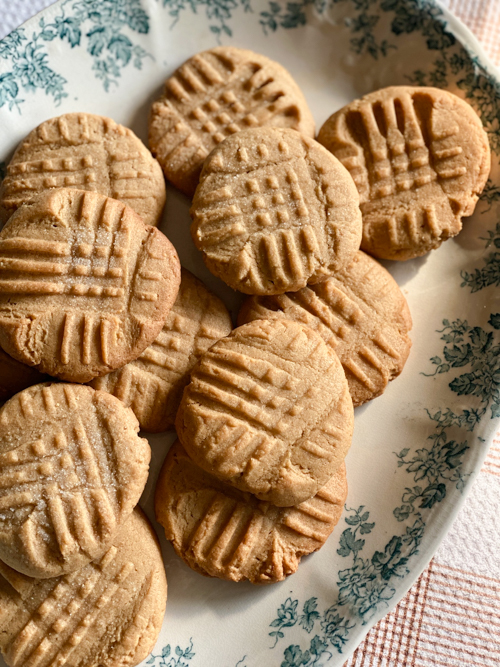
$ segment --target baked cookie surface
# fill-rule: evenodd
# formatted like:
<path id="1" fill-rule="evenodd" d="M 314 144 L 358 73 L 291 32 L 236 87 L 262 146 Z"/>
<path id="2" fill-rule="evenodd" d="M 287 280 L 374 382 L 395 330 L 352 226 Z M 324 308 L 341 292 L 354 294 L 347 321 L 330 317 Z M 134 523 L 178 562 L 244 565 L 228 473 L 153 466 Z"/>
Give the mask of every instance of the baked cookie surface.
<path id="1" fill-rule="evenodd" d="M 180 265 L 177 254 L 169 240 L 156 228 L 145 225 L 135 212 L 120 202 L 97 193 L 66 189 L 45 192 L 33 204 L 20 207 L 0 233 L 0 342 L 5 351 L 13 357 L 44 372 L 68 381 L 85 382 L 118 368 L 138 357 L 157 336 L 177 295 L 180 279 Z"/>
<path id="2" fill-rule="evenodd" d="M 282 580 L 297 570 L 301 557 L 320 549 L 340 519 L 347 494 L 345 465 L 343 463 L 325 486 L 312 498 L 295 507 L 279 508 L 226 485 L 194 464 L 177 441 L 168 453 L 159 477 L 155 499 L 156 517 L 165 529 L 167 539 L 171 540 L 177 554 L 191 567 L 202 574 L 234 581 L 248 580 L 257 584 L 274 583 Z"/>
<path id="3" fill-rule="evenodd" d="M 220 479 L 240 489 L 279 506 L 295 505 L 313 496 L 331 477 L 343 461 L 351 444 L 353 425 L 353 406 L 344 372 L 336 355 L 318 333 L 298 323 L 278 320 L 257 320 L 234 330 L 231 335 L 215 344 L 202 358 L 192 371 L 190 384 L 185 389 L 176 420 L 176 428 L 179 439 L 195 463 Z"/>
<path id="4" fill-rule="evenodd" d="M 166 606 L 167 584 L 160 549 L 152 527 L 141 511 L 135 510 L 121 529 L 104 555 L 75 573 L 50 579 L 34 579 L 18 573 L 0 562 L 0 648 L 8 667 L 84 667 L 133 667 L 146 658 L 153 648 L 160 631 Z"/>
<path id="5" fill-rule="evenodd" d="M 233 135 L 218 146 L 206 160 L 191 210 L 193 221 L 191 229 L 193 239 L 208 268 L 232 288 L 248 294 L 277 294 L 300 289 L 306 285 L 320 282 L 349 263 L 359 249 L 362 227 L 358 193 L 350 175 L 338 160 L 316 142 L 294 131 L 275 128 L 258 128 Z"/>
<path id="6" fill-rule="evenodd" d="M 487 136 L 477 115 L 470 105 L 455 95 L 441 89 L 426 87 L 395 86 L 373 92 L 351 103 L 331 116 L 321 128 L 317 140 L 334 154 L 350 172 L 358 188 L 363 216 L 363 237 L 361 248 L 378 258 L 404 260 L 422 255 L 437 247 L 445 240 L 458 234 L 462 227 L 462 217 L 471 215 L 487 180 L 490 169 L 490 151 Z"/>
<path id="7" fill-rule="evenodd" d="M 411 344 L 409 334 L 413 324 L 407 302 L 397 284 L 388 271 L 371 257 L 359 250 L 351 264 L 324 282 L 304 288 L 298 292 L 275 296 L 249 296 L 243 303 L 238 316 L 238 326 L 259 319 L 283 318 L 303 323 L 318 332 L 335 351 L 344 369 L 349 386 L 349 390 L 355 407 L 382 394 L 388 382 L 400 374 L 409 355 Z"/>
<path id="8" fill-rule="evenodd" d="M 294 129 L 307 136 L 314 137 L 314 120 L 301 91 L 289 73 L 279 64 L 263 56 L 244 49 L 223 46 L 196 54 L 185 62 L 166 82 L 163 96 L 153 104 L 150 119 L 149 142 L 153 153 L 158 159 L 168 180 L 190 197 L 194 195 L 204 160 L 213 148 L 227 136 L 244 129 L 260 126 L 276 126 Z"/>
<path id="9" fill-rule="evenodd" d="M 148 442 L 137 435 L 139 428 L 134 414 L 114 397 L 85 386 L 62 383 L 52 384 L 46 383 L 29 388 L 10 399 L 0 410 L 0 559 L 15 569 L 29 576 L 45 578 L 73 572 L 102 555 L 110 545 L 117 531 L 134 509 L 146 484 L 151 453 Z"/>
<path id="10" fill-rule="evenodd" d="M 48 189 L 68 187 L 97 192 L 121 201 L 137 212 L 146 224 L 157 225 L 167 196 L 161 167 L 138 137 L 129 129 L 108 118 L 86 113 L 70 113 L 44 121 L 21 142 L 7 168 L 6 175 L 0 190 L 0 204 L 4 210 L 4 216 L 8 216 L 23 204 L 30 203 L 40 194 Z"/>
<path id="11" fill-rule="evenodd" d="M 33 385 L 46 381 L 48 378 L 40 373 L 35 369 L 24 364 L 12 358 L 0 348 L 0 402 L 9 399 L 15 394 Z"/>
<path id="12" fill-rule="evenodd" d="M 151 346 L 146 349 L 138 359 L 112 373 L 92 381 L 92 387 L 110 392 L 132 409 L 139 421 L 141 428 L 149 432 L 162 432 L 173 426 L 184 388 L 189 381 L 189 372 L 201 356 L 218 340 L 230 334 L 232 327 L 230 315 L 222 301 L 206 288 L 204 284 L 186 269 L 182 269 L 179 293 L 160 334 Z"/>

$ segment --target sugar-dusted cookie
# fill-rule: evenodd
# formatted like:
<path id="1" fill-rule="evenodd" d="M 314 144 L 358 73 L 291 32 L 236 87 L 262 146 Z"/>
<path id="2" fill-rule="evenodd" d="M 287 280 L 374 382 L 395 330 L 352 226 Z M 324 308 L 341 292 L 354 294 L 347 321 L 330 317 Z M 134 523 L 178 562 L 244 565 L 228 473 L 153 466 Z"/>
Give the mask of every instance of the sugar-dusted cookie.
<path id="1" fill-rule="evenodd" d="M 86 386 L 61 383 L 46 383 L 29 388 L 10 399 L 0 410 L 0 559 L 18 571 L 33 577 L 48 578 L 75 571 L 102 555 L 108 548 L 117 532 L 134 509 L 146 484 L 151 453 L 147 441 L 138 436 L 139 425 L 131 410 L 114 397 Z"/>
<path id="2" fill-rule="evenodd" d="M 194 464 L 177 441 L 169 451 L 160 474 L 156 490 L 155 502 L 156 516 L 178 555 L 191 567 L 202 574 L 234 581 L 248 580 L 257 584 L 274 583 L 282 580 L 297 570 L 301 557 L 321 548 L 340 518 L 347 495 L 345 464 L 341 465 L 324 487 L 319 490 L 314 497 L 294 507 L 278 508 L 223 483 Z"/>
<path id="3" fill-rule="evenodd" d="M 412 321 L 407 303 L 399 287 L 387 270 L 365 253 L 359 251 L 350 265 L 322 283 L 304 288 L 298 292 L 275 296 L 249 296 L 242 305 L 238 318 L 239 326 L 256 319 L 283 318 L 300 322 L 317 331 L 336 352 L 345 372 L 354 407 L 382 394 L 388 382 L 401 373 L 411 348 L 411 341 L 408 334 L 411 329 Z"/>
<path id="4" fill-rule="evenodd" d="M 138 137 L 129 129 L 108 118 L 86 113 L 69 113 L 43 122 L 22 141 L 7 168 L 5 179 L 0 190 L 0 206 L 5 210 L 1 213 L 5 218 L 23 204 L 32 202 L 38 194 L 53 188 L 71 187 L 100 193 L 122 201 L 138 213 L 146 224 L 157 225 L 166 200 L 165 182 L 160 166 Z"/>
<path id="5" fill-rule="evenodd" d="M 41 371 L 68 381 L 85 382 L 116 369 L 138 357 L 157 336 L 177 295 L 180 282 L 180 265 L 176 251 L 166 237 L 154 227 L 146 226 L 134 211 L 120 202 L 97 193 L 66 189 L 45 192 L 33 204 L 20 207 L 0 234 L 0 343 L 7 353 L 24 363 L 38 367 Z"/>
<path id="6" fill-rule="evenodd" d="M 116 371 L 92 382 L 92 387 L 112 393 L 133 410 L 139 421 L 141 428 L 149 432 L 162 432 L 173 426 L 184 388 L 189 381 L 189 373 L 200 357 L 218 340 L 228 335 L 232 329 L 231 317 L 222 301 L 205 287 L 203 283 L 185 269 L 182 269 L 179 293 L 160 334 L 151 346 L 146 349 L 139 358 Z"/>
<path id="7" fill-rule="evenodd" d="M 318 333 L 303 325 L 287 320 L 257 320 L 234 330 L 232 334 L 214 345 L 193 369 L 190 384 L 186 387 L 176 419 L 177 433 L 187 452 L 196 463 L 222 480 L 278 506 L 295 505 L 312 496 L 328 481 L 343 461 L 351 443 L 353 427 L 353 406 L 344 372 L 337 356 Z"/>
<path id="8" fill-rule="evenodd" d="M 134 667 L 147 657 L 152 650 L 159 634 L 164 616 L 167 594 L 167 584 L 159 545 L 151 525 L 142 512 L 135 510 L 115 537 L 104 555 L 75 573 L 50 579 L 34 579 L 18 573 L 0 562 L 0 648 L 6 663 L 10 667 Z"/>
<path id="9" fill-rule="evenodd" d="M 336 156 L 350 172 L 360 193 L 363 222 L 362 249 L 380 258 L 402 260 L 422 255 L 437 247 L 445 240 L 458 234 L 462 226 L 462 217 L 471 215 L 487 180 L 490 169 L 490 151 L 487 136 L 476 113 L 465 101 L 446 91 L 435 88 L 399 86 L 382 89 L 353 102 L 332 115 L 319 131 L 318 140 Z"/>
<path id="10" fill-rule="evenodd" d="M 362 226 L 358 194 L 350 175 L 337 159 L 316 142 L 293 131 L 274 128 L 258 128 L 233 135 L 215 148 L 205 162 L 191 210 L 193 221 L 191 229 L 193 238 L 209 269 L 234 289 L 250 294 L 277 294 L 300 289 L 306 285 L 320 282 L 349 263 L 360 246 Z"/>
<path id="11" fill-rule="evenodd" d="M 48 379 L 35 369 L 24 364 L 12 358 L 0 348 L 0 401 L 4 401 L 11 397 L 15 394 L 35 384 L 41 383 Z"/>
<path id="12" fill-rule="evenodd" d="M 280 64 L 253 52 L 233 47 L 217 47 L 211 50 L 196 54 L 183 64 L 166 82 L 163 96 L 153 104 L 150 120 L 149 141 L 152 152 L 158 159 L 168 180 L 191 198 L 197 186 L 203 162 L 212 149 L 227 136 L 248 128 L 262 126 L 274 126 L 291 128 L 307 136 L 314 137 L 314 120 L 301 91 L 291 76 Z"/>

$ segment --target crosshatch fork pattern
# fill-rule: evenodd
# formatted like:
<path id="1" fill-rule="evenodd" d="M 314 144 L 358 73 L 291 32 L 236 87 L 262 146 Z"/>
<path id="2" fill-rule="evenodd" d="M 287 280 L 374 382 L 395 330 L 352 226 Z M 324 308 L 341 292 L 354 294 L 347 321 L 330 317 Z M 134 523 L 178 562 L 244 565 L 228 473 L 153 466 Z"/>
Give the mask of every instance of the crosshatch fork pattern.
<path id="1" fill-rule="evenodd" d="M 203 239 L 209 247 L 212 242 L 222 247 L 225 241 L 231 241 L 235 235 L 259 232 L 265 234 L 267 228 L 293 229 L 303 227 L 320 216 L 321 203 L 315 194 L 318 186 L 313 180 L 306 158 L 288 158 L 288 146 L 284 140 L 280 145 L 280 152 L 284 152 L 283 159 L 276 163 L 276 169 L 269 170 L 269 164 L 251 171 L 246 179 L 241 173 L 242 180 L 235 183 L 232 190 L 228 180 L 228 184 L 221 188 L 208 194 L 198 215 L 204 219 Z M 231 227 L 225 227 L 220 223 L 226 216 L 231 219 Z M 259 144 L 257 150 L 264 155 L 268 154 L 265 144 Z M 306 197 L 309 203 L 309 209 L 305 201 Z M 242 164 L 245 159 L 241 157 Z"/>
<path id="2" fill-rule="evenodd" d="M 28 202 L 46 189 L 69 187 L 98 192 L 119 200 L 127 204 L 141 216 L 147 224 L 156 224 L 165 200 L 165 189 L 160 168 L 138 138 L 128 129 L 107 118 L 85 114 L 68 114 L 47 121 L 34 130 L 20 145 L 7 169 L 3 183 L 2 198 L 3 205 L 11 211 Z"/>
<path id="3" fill-rule="evenodd" d="M 270 109 L 271 105 L 284 96 L 283 92 L 277 92 L 272 76 L 259 64 L 248 63 L 238 67 L 226 59 L 209 54 L 197 54 L 179 69 L 176 74 L 167 80 L 165 95 L 166 99 L 179 114 L 177 119 L 182 125 L 174 125 L 175 132 L 179 134 L 189 129 L 197 138 L 197 144 L 192 143 L 193 148 L 197 146 L 199 154 L 206 157 L 212 148 L 229 135 L 250 127 L 265 124 L 265 120 L 284 109 L 284 105 L 275 105 Z M 165 159 L 174 158 L 179 145 L 166 155 Z M 180 111 L 191 123 L 189 127 L 182 122 Z"/>
<path id="4" fill-rule="evenodd" d="M 231 318 L 223 303 L 189 272 L 183 269 L 179 294 L 159 335 L 137 360 L 131 362 L 122 369 L 93 381 L 92 386 L 112 393 L 133 410 L 144 430 L 151 431 L 164 431 L 173 425 L 184 387 L 189 381 L 189 372 L 201 356 L 218 340 L 229 334 L 232 328 Z"/>
<path id="5" fill-rule="evenodd" d="M 80 569 L 90 561 L 101 556 L 136 505 L 146 483 L 150 458 L 149 443 L 137 436 L 138 424 L 132 414 L 116 398 L 82 385 L 59 383 L 48 383 L 32 387 L 18 394 L 3 406 L 0 413 L 0 557 L 2 561 L 28 575 L 36 577 L 53 577 Z"/>
<path id="6" fill-rule="evenodd" d="M 359 157 L 343 158 L 344 165 L 349 168 L 360 190 L 362 200 L 379 199 L 412 189 L 417 189 L 436 180 L 453 179 L 464 175 L 467 171 L 465 157 L 458 138 L 459 126 L 453 123 L 437 132 L 430 124 L 430 110 L 425 108 L 432 102 L 423 100 L 426 96 L 400 93 L 396 99 L 373 104 L 366 103 L 357 111 L 347 112 L 346 123 L 353 138 L 359 142 L 363 150 L 364 164 Z"/>
<path id="7" fill-rule="evenodd" d="M 19 423 L 23 424 L 37 413 L 42 425 L 35 440 L 18 443 L 15 449 L 0 454 L 1 473 L 0 478 L 0 510 L 11 512 L 0 517 L 3 532 L 17 532 L 23 549 L 42 568 L 57 552 L 63 558 L 70 557 L 80 550 L 90 556 L 99 551 L 102 540 L 113 534 L 121 508 L 121 497 L 117 484 L 117 462 L 112 443 L 111 429 L 102 414 L 87 415 L 85 424 L 79 414 L 82 398 L 69 384 L 56 388 L 47 386 L 37 392 L 24 392 L 18 395 L 3 409 L 0 419 L 2 429 L 6 434 L 14 427 L 14 434 L 19 431 Z M 51 416 L 59 415 L 56 426 L 52 426 Z M 101 433 L 99 438 L 94 437 L 96 432 Z"/>
<path id="8" fill-rule="evenodd" d="M 319 335 L 300 325 L 284 320 L 248 324 L 213 346 L 191 374 L 191 382 L 185 391 L 177 419 L 179 438 L 196 462 L 237 487 L 278 504 L 295 504 L 313 495 L 327 480 L 343 460 L 349 446 L 352 403 L 340 366 Z M 286 500 L 287 488 L 293 488 L 295 503 Z"/>
<path id="9" fill-rule="evenodd" d="M 354 404 L 358 405 L 382 392 L 389 381 L 402 370 L 411 344 L 408 336 L 411 320 L 406 302 L 396 283 L 380 265 L 360 251 L 351 265 L 323 283 L 307 287 L 297 292 L 282 295 L 259 297 L 249 297 L 243 306 L 238 317 L 239 324 L 263 318 L 289 318 L 303 323 L 317 331 L 335 350 L 345 370 Z"/>
<path id="10" fill-rule="evenodd" d="M 430 89 L 389 88 L 352 103 L 336 114 L 321 128 L 318 139 L 334 153 L 351 173 L 360 193 L 364 225 L 362 247 L 380 257 L 405 259 L 426 252 L 461 230 L 461 217 L 472 213 L 479 193 L 484 185 L 489 167 L 489 151 L 486 138 L 477 117 L 467 105 L 456 97 Z"/>
<path id="11" fill-rule="evenodd" d="M 158 589 L 165 586 L 160 555 L 149 528 L 138 515 L 133 515 L 104 556 L 75 573 L 53 579 L 37 580 L 18 574 L 1 563 L 0 570 L 2 585 L 0 618 L 3 630 L 0 645 L 12 667 L 55 667 L 97 664 L 111 655 L 116 662 L 145 657 L 144 644 L 155 631 L 152 627 L 163 613 L 165 607 Z M 147 558 L 137 546 L 137 542 L 151 552 Z"/>
<path id="12" fill-rule="evenodd" d="M 179 187 L 193 194 L 203 161 L 212 149 L 228 136 L 242 130 L 265 125 L 275 125 L 300 129 L 309 135 L 313 135 L 313 123 L 301 94 L 287 72 L 265 58 L 249 52 L 239 52 L 232 49 L 223 49 L 195 55 L 166 81 L 165 97 L 154 104 L 150 129 L 150 142 L 154 152 L 166 170 L 167 176 L 176 182 L 176 170 L 180 171 Z M 188 185 L 184 179 L 191 181 Z"/>
<path id="13" fill-rule="evenodd" d="M 260 290 L 265 289 L 266 279 L 282 285 L 292 281 L 304 281 L 326 261 L 327 245 L 326 231 L 318 221 L 324 206 L 315 193 L 318 186 L 314 183 L 305 159 L 284 161 L 270 175 L 268 166 L 252 171 L 250 178 L 231 186 L 227 185 L 209 195 L 210 206 L 198 208 L 197 217 L 200 227 L 199 237 L 210 261 L 223 261 L 235 242 L 235 237 L 240 237 L 242 244 L 253 235 L 252 248 L 246 247 L 240 250 L 241 265 L 239 271 L 239 279 L 245 279 L 250 275 Z M 257 266 L 264 272 L 265 278 L 260 278 Z M 285 156 L 287 151 L 286 141 L 282 143 Z M 265 144 L 258 147 L 265 155 Z"/>
<path id="14" fill-rule="evenodd" d="M 89 297 L 118 297 L 118 304 L 114 307 L 118 312 L 122 309 L 128 277 L 128 266 L 131 240 L 130 236 L 131 230 L 123 208 L 108 200 L 98 202 L 83 196 L 76 229 L 64 231 L 53 240 L 14 236 L 0 239 L 1 262 L 0 267 L 0 292 L 8 293 L 65 294 Z"/>
<path id="15" fill-rule="evenodd" d="M 109 605 L 117 602 L 116 597 L 121 587 L 134 570 L 133 563 L 129 562 L 120 565 L 116 548 L 112 547 L 98 563 L 92 563 L 75 575 L 66 575 L 41 602 L 38 608 L 27 600 L 27 604 L 21 613 L 23 617 L 24 627 L 12 638 L 7 647 L 7 655 L 11 659 L 13 667 L 30 664 L 43 665 L 65 665 L 75 649 L 89 631 L 102 609 L 106 610 Z M 67 639 L 59 650 L 45 637 L 51 631 L 63 635 Z M 32 584 L 31 589 L 36 595 L 36 584 Z M 13 625 L 17 625 L 20 621 L 13 620 Z M 95 603 L 95 609 L 91 609 L 91 603 Z"/>
<path id="16" fill-rule="evenodd" d="M 165 309 L 165 300 L 174 300 L 165 288 L 169 280 L 175 281 L 177 258 L 166 238 L 153 228 L 145 227 L 137 215 L 121 203 L 98 194 L 62 190 L 49 193 L 36 205 L 39 221 L 32 226 L 24 223 L 24 211 L 19 212 L 2 234 L 0 241 L 0 321 L 4 327 L 3 335 L 13 348 L 12 354 L 28 354 L 32 347 L 23 337 L 34 337 L 33 332 L 46 324 L 52 332 L 41 349 L 32 350 L 31 364 L 45 364 L 44 369 L 56 375 L 63 375 L 65 366 L 71 363 L 71 380 L 86 381 L 99 374 L 94 368 L 102 369 L 101 374 L 127 362 L 144 338 L 151 340 L 161 324 L 158 313 Z M 13 313 L 8 299 L 13 295 L 23 296 Z M 61 307 L 60 296 L 70 295 L 72 308 Z M 27 325 L 26 315 L 32 318 L 31 325 Z"/>
<path id="17" fill-rule="evenodd" d="M 246 293 L 265 294 L 299 289 L 309 282 L 315 283 L 348 263 L 359 246 L 361 223 L 357 192 L 344 168 L 323 147 L 293 131 L 270 128 L 261 128 L 246 134 L 237 134 L 214 151 L 205 163 L 200 183 L 192 207 L 193 224 L 191 230 L 196 245 L 203 253 L 207 265 L 231 286 Z"/>

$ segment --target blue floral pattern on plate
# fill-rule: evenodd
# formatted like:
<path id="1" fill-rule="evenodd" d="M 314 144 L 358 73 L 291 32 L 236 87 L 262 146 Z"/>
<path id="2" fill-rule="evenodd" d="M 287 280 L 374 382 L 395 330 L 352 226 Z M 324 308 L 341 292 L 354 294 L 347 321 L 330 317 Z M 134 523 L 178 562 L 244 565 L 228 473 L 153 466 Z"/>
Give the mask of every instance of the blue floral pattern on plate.
<path id="1" fill-rule="evenodd" d="M 127 32 L 147 34 L 149 30 L 149 18 L 139 0 L 66 0 L 59 5 L 59 13 L 49 22 L 43 17 L 39 20 L 38 27 L 29 37 L 24 27 L 14 31 L 0 43 L 0 58 L 9 62 L 11 69 L 0 76 L 0 107 L 6 104 L 11 108 L 18 107 L 26 101 L 19 96 L 41 88 L 47 95 L 51 95 L 58 106 L 66 95 L 67 80 L 50 66 L 45 44 L 57 39 L 67 43 L 72 48 L 84 46 L 93 61 L 92 69 L 96 77 L 101 80 L 107 92 L 112 84 L 116 85 L 122 69 L 130 63 L 140 70 L 145 58 L 151 57 L 143 48 L 133 43 Z"/>
<path id="2" fill-rule="evenodd" d="M 450 278 L 456 298 L 452 306 L 442 305 L 434 320 L 436 332 L 426 332 L 427 346 L 418 350 L 411 372 L 422 381 L 422 397 L 435 390 L 438 397 L 407 409 L 408 416 L 419 421 L 417 436 L 407 443 L 390 442 L 378 474 L 395 474 L 392 506 L 353 487 L 352 494 L 362 502 L 348 502 L 342 521 L 328 544 L 328 569 L 313 556 L 294 576 L 266 597 L 226 588 L 217 608 L 222 615 L 225 599 L 250 599 L 258 606 L 253 633 L 238 643 L 234 638 L 227 660 L 205 648 L 201 626 L 177 625 L 175 634 L 169 628 L 176 620 L 168 615 L 159 646 L 144 663 L 156 667 L 258 666 L 266 664 L 284 667 L 341 665 L 370 627 L 400 599 L 435 548 L 435 516 L 445 511 L 448 525 L 470 479 L 486 454 L 486 441 L 500 416 L 500 306 L 493 291 L 500 285 L 500 185 L 498 161 L 500 154 L 500 85 L 474 47 L 449 28 L 447 15 L 430 0 L 141 0 L 62 0 L 0 42 L 0 118 L 9 123 L 13 117 L 22 122 L 34 99 L 49 98 L 53 115 L 68 110 L 80 84 L 69 77 L 65 60 L 74 58 L 89 76 L 88 86 L 98 95 L 103 114 L 133 86 L 140 86 L 139 69 L 152 91 L 175 60 L 175 48 L 182 49 L 183 36 L 195 31 L 203 48 L 220 43 L 237 43 L 248 27 L 261 50 L 278 43 L 286 54 L 292 36 L 305 35 L 307 29 L 326 30 L 333 25 L 344 34 L 351 61 L 362 63 L 362 68 L 386 71 L 388 63 L 405 60 L 404 72 L 397 76 L 398 82 L 445 87 L 459 92 L 476 108 L 487 130 L 494 157 L 492 175 L 483 194 L 468 243 Z M 166 565 L 195 588 L 204 588 L 197 574 L 186 573 L 167 550 Z M 326 572 L 335 592 L 321 590 L 316 574 Z M 12 147 L 5 137 L 0 142 L 3 159 Z M 403 55 L 411 48 L 421 56 L 415 69 L 415 58 Z M 463 251 L 441 248 L 441 258 Z M 192 259 L 195 272 L 202 273 L 201 264 Z M 158 45 L 164 38 L 167 57 Z M 0 163 L 0 178 L 6 170 L 4 162 Z M 215 624 L 207 632 L 217 633 Z"/>

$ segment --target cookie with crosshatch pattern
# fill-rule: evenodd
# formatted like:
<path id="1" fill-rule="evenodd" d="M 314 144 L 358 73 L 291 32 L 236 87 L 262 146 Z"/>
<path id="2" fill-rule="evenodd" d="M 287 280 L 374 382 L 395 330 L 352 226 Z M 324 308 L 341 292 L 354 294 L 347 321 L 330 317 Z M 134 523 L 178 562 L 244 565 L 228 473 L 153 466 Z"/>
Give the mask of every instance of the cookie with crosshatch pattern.
<path id="1" fill-rule="evenodd" d="M 358 193 L 350 175 L 338 160 L 316 142 L 294 131 L 277 128 L 258 128 L 238 133 L 224 140 L 206 159 L 191 210 L 193 221 L 191 229 L 193 239 L 208 268 L 232 288 L 248 294 L 280 294 L 322 281 L 348 264 L 359 249 L 362 227 Z"/>
<path id="2" fill-rule="evenodd" d="M 167 179 L 188 196 L 192 197 L 197 185 L 204 160 L 213 148 L 227 136 L 248 128 L 262 126 L 276 126 L 294 129 L 310 137 L 314 137 L 314 120 L 301 91 L 289 73 L 279 64 L 263 56 L 244 49 L 223 46 L 199 53 L 187 60 L 166 82 L 163 96 L 153 104 L 150 119 L 149 142 L 152 151 L 159 161 Z"/>
<path id="3" fill-rule="evenodd" d="M 0 410 L 0 559 L 15 569 L 29 576 L 46 578 L 76 571 L 105 552 L 119 529 L 135 507 L 146 484 L 151 452 L 147 441 L 138 436 L 139 426 L 134 414 L 115 397 L 87 386 L 62 383 L 45 383 L 27 389 L 10 399 Z"/>
<path id="4" fill-rule="evenodd" d="M 315 331 L 304 325 L 284 319 L 255 321 L 235 329 L 229 336 L 216 343 L 201 359 L 192 371 L 190 384 L 185 389 L 176 420 L 176 428 L 179 439 L 195 463 L 221 480 L 279 506 L 295 505 L 311 497 L 326 484 L 343 461 L 351 444 L 353 428 L 353 406 L 344 372 L 336 354 Z"/>
<path id="5" fill-rule="evenodd" d="M 7 168 L 6 175 L 0 190 L 0 204 L 3 209 L 2 215 L 5 219 L 24 203 L 30 203 L 41 193 L 48 189 L 68 187 L 97 192 L 122 201 L 138 213 L 147 225 L 157 225 L 164 207 L 166 198 L 166 188 L 161 168 L 150 152 L 132 131 L 109 118 L 86 113 L 69 113 L 45 121 L 30 133 L 19 145 Z"/>
<path id="6" fill-rule="evenodd" d="M 133 410 L 143 430 L 150 432 L 162 432 L 173 426 L 184 388 L 189 381 L 189 373 L 200 357 L 218 340 L 230 334 L 232 327 L 231 317 L 222 301 L 206 288 L 204 284 L 186 269 L 182 269 L 179 293 L 160 334 L 151 346 L 146 349 L 139 358 L 116 371 L 91 382 L 94 388 L 110 392 Z"/>
<path id="7" fill-rule="evenodd" d="M 49 378 L 40 374 L 37 370 L 22 363 L 12 358 L 0 348 L 0 401 L 4 401 L 20 391 L 33 385 L 43 382 Z"/>
<path id="8" fill-rule="evenodd" d="M 146 225 L 134 211 L 120 202 L 97 193 L 68 189 L 44 192 L 33 204 L 20 207 L 0 233 L 0 344 L 13 357 L 44 372 L 68 381 L 85 382 L 116 369 L 138 357 L 157 337 L 176 298 L 180 282 L 180 265 L 177 254 L 169 240 L 158 229 Z"/>
<path id="9" fill-rule="evenodd" d="M 388 382 L 400 374 L 409 355 L 411 344 L 409 334 L 412 322 L 407 302 L 397 284 L 388 271 L 371 257 L 359 251 L 350 265 L 324 282 L 304 288 L 298 292 L 272 296 L 249 296 L 242 305 L 238 317 L 238 326 L 257 319 L 284 318 L 300 322 L 317 331 L 336 352 L 344 369 L 354 407 L 383 394 Z"/>
<path id="10" fill-rule="evenodd" d="M 351 173 L 360 194 L 363 217 L 363 237 L 361 248 L 378 258 L 404 260 L 425 254 L 461 231 L 463 216 L 470 216 L 486 183 L 490 169 L 490 151 L 487 136 L 477 115 L 471 106 L 455 95 L 443 90 L 427 87 L 396 86 L 373 92 L 351 103 L 331 116 L 321 128 L 317 140 L 331 151 Z"/>
<path id="11" fill-rule="evenodd" d="M 294 507 L 277 507 L 223 483 L 197 466 L 188 456 L 180 443 L 176 442 L 169 451 L 160 473 L 155 496 L 155 509 L 158 522 L 163 525 L 167 539 L 171 541 L 176 552 L 192 569 L 206 575 L 234 581 L 248 580 L 256 585 L 281 581 L 297 570 L 301 557 L 321 548 L 340 519 L 347 494 L 346 470 L 343 463 L 326 484 L 310 499 Z"/>
<path id="12" fill-rule="evenodd" d="M 0 649 L 8 667 L 112 667 L 137 665 L 149 655 L 159 635 L 165 611 L 167 592 L 167 584 L 160 548 L 155 534 L 149 522 L 140 510 L 134 510 L 116 536 L 103 556 L 74 573 L 49 579 L 34 579 L 21 574 L 0 562 Z"/>

